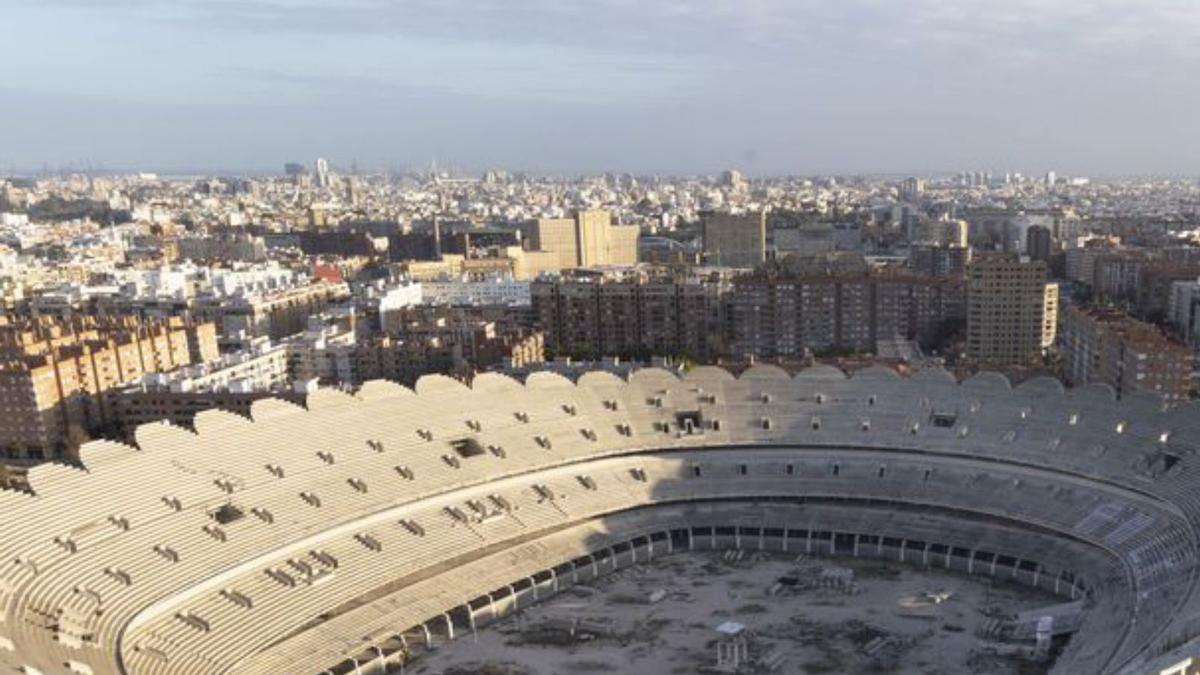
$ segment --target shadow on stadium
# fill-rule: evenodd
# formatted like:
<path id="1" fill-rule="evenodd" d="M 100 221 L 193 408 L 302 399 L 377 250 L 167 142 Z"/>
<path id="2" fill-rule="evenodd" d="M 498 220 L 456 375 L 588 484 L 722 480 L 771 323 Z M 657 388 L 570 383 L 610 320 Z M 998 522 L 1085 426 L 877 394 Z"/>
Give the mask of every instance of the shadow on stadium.
<path id="1" fill-rule="evenodd" d="M 423 653 L 550 598 L 618 570 L 679 553 L 737 550 L 795 556 L 875 559 L 918 569 L 934 569 L 1035 588 L 1061 598 L 1049 648 L 1051 659 L 1068 654 L 1075 665 L 1105 673 L 1122 642 L 1122 627 L 1130 617 L 1123 595 L 1093 592 L 1095 588 L 1122 583 L 1123 563 L 1110 552 L 1064 533 L 1026 521 L 1012 501 L 1011 480 L 1030 480 L 1028 467 L 1021 468 L 1022 478 L 1011 478 L 998 468 L 984 478 L 973 462 L 884 450 L 757 446 L 654 452 L 602 459 L 567 468 L 578 492 L 563 495 L 548 487 L 542 499 L 566 515 L 595 509 L 603 515 L 581 517 L 445 562 L 456 571 L 442 582 L 494 578 L 497 568 L 509 572 L 504 582 L 373 645 L 325 673 L 397 672 L 418 664 Z M 1106 639 L 1077 648 L 1069 636 L 1078 630 L 1107 633 Z M 620 484 L 622 508 L 605 508 L 604 491 Z"/>

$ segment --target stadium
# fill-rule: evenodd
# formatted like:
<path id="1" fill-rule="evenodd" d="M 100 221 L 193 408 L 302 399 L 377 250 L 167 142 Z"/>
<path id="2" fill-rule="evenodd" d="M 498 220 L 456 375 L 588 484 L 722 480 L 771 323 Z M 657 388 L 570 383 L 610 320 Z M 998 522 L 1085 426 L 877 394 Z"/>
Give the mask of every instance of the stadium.
<path id="1" fill-rule="evenodd" d="M 817 366 L 791 376 L 777 368 L 757 365 L 737 377 L 711 366 L 680 374 L 646 368 L 624 380 L 596 371 L 573 381 L 540 372 L 522 383 L 493 373 L 478 376 L 470 387 L 446 377 L 426 376 L 413 389 L 373 381 L 353 395 L 322 390 L 303 408 L 275 400 L 256 402 L 250 420 L 225 412 L 201 412 L 191 430 L 160 424 L 139 428 L 136 447 L 97 441 L 82 447 L 79 465 L 47 464 L 29 470 L 29 490 L 0 492 L 7 524 L 2 533 L 0 660 L 6 671 L 30 674 L 157 675 L 399 672 L 428 651 L 603 575 L 682 552 L 754 551 L 789 556 L 867 558 L 1028 586 L 1077 608 L 1076 624 L 1049 669 L 1055 673 L 1160 673 L 1187 658 L 1200 631 L 1196 576 L 1200 492 L 1192 472 L 1200 439 L 1200 410 L 1194 404 L 1167 408 L 1155 397 L 1116 400 L 1111 389 L 1096 386 L 1067 391 L 1053 379 L 1033 379 L 1013 388 L 1004 377 L 986 372 L 959 383 L 943 371 L 922 371 L 908 378 L 880 368 L 854 374 Z"/>

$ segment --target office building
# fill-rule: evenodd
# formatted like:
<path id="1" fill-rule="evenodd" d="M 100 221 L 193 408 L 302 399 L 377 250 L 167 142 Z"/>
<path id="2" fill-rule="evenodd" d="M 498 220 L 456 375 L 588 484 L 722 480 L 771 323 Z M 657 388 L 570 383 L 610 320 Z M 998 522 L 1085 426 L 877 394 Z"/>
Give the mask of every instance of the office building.
<path id="1" fill-rule="evenodd" d="M 559 269 L 612 265 L 621 266 L 637 264 L 637 243 L 640 229 L 636 226 L 621 226 L 612 224 L 612 214 L 604 210 L 580 210 L 571 218 L 541 218 L 525 224 L 521 230 L 530 251 L 553 253 L 554 268 Z"/>

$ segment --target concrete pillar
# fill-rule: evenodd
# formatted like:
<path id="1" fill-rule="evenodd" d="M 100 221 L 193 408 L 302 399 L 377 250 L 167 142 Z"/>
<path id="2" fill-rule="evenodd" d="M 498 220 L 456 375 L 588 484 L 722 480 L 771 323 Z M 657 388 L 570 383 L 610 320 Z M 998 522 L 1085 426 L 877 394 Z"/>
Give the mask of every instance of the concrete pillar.
<path id="1" fill-rule="evenodd" d="M 741 549 L 741 542 L 740 527 L 736 526 L 734 527 L 735 535 L 735 549 Z"/>
<path id="2" fill-rule="evenodd" d="M 904 563 L 905 559 L 905 553 L 907 545 L 907 540 L 902 538 L 901 545 L 899 551 L 899 561 Z"/>
<path id="3" fill-rule="evenodd" d="M 928 567 L 928 558 L 929 546 L 928 542 L 926 542 L 923 549 L 922 554 L 922 566 Z"/>
<path id="4" fill-rule="evenodd" d="M 454 627 L 452 618 L 449 612 L 444 614 L 444 618 L 446 623 L 448 635 L 448 640 L 453 640 L 455 636 L 454 633 Z"/>
<path id="5" fill-rule="evenodd" d="M 528 578 L 531 584 L 533 599 L 534 603 L 539 602 L 539 588 L 538 590 L 539 582 L 532 576 Z"/>
<path id="6" fill-rule="evenodd" d="M 427 648 L 432 648 L 433 645 L 432 640 L 432 634 L 428 627 L 428 623 L 422 623 L 421 625 L 424 635 Z"/>
<path id="7" fill-rule="evenodd" d="M 469 624 L 472 634 L 473 641 L 477 642 L 478 638 L 477 631 L 477 625 L 475 611 L 468 602 L 465 606 L 467 610 L 469 620 Z"/>
<path id="8" fill-rule="evenodd" d="M 508 614 L 520 607 L 517 592 L 514 586 L 512 584 L 505 586 L 509 592 L 509 606 L 505 613 Z"/>
<path id="9" fill-rule="evenodd" d="M 876 557 L 882 558 L 882 545 L 883 547 L 882 540 L 883 538 L 881 534 L 880 536 L 877 536 L 876 545 Z"/>
<path id="10" fill-rule="evenodd" d="M 362 670 L 360 662 L 355 658 L 352 657 L 351 659 L 354 664 L 355 674 L 358 675 L 362 675 Z"/>
<path id="11" fill-rule="evenodd" d="M 805 546 L 805 551 L 806 555 L 811 555 L 812 532 L 810 528 L 806 533 Z"/>
<path id="12" fill-rule="evenodd" d="M 975 550 L 973 549 L 969 551 L 968 566 L 968 574 L 973 574 L 973 568 L 975 556 Z"/>
<path id="13" fill-rule="evenodd" d="M 554 593 L 558 593 L 560 589 L 559 586 L 559 579 L 556 570 L 551 567 L 549 571 L 551 575 L 552 587 Z"/>
<path id="14" fill-rule="evenodd" d="M 589 554 L 588 557 L 591 562 L 593 577 L 594 578 L 599 576 L 599 568 L 598 563 L 594 555 Z"/>
<path id="15" fill-rule="evenodd" d="M 785 553 L 789 550 L 788 549 L 789 529 L 785 527 L 783 531 L 783 538 L 781 550 Z"/>
<path id="16" fill-rule="evenodd" d="M 716 550 L 716 528 L 715 526 L 710 529 L 710 550 Z"/>
<path id="17" fill-rule="evenodd" d="M 693 528 L 689 527 L 687 531 L 688 537 L 688 550 L 689 552 L 694 550 L 693 532 Z"/>
<path id="18" fill-rule="evenodd" d="M 993 554 L 993 556 L 990 568 L 989 575 L 994 577 L 998 559 L 998 555 Z"/>
<path id="19" fill-rule="evenodd" d="M 765 550 L 765 528 L 760 527 L 760 531 L 758 543 L 758 550 L 761 551 Z"/>
<path id="20" fill-rule="evenodd" d="M 854 538 L 853 549 L 853 557 L 857 558 L 859 555 L 859 549 L 860 535 L 856 533 L 853 534 Z"/>

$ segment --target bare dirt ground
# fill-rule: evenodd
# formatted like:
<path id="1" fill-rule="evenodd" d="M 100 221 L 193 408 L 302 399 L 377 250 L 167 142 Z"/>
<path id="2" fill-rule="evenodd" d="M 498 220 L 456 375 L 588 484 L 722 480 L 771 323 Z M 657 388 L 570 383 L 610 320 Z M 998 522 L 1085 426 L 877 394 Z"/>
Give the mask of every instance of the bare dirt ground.
<path id="1" fill-rule="evenodd" d="M 975 632 L 991 617 L 1058 603 L 1057 598 L 1019 586 L 984 579 L 859 559 L 808 559 L 797 562 L 794 556 L 754 554 L 730 563 L 719 553 L 678 554 L 602 577 L 582 589 L 563 593 L 421 656 L 405 670 L 420 675 L 569 675 L 593 673 L 644 673 L 659 675 L 705 672 L 716 662 L 717 626 L 730 621 L 745 625 L 752 665 L 739 671 L 809 674 L 871 673 L 1032 675 L 1045 672 L 1049 664 L 994 654 Z M 780 578 L 797 584 L 779 586 Z"/>

